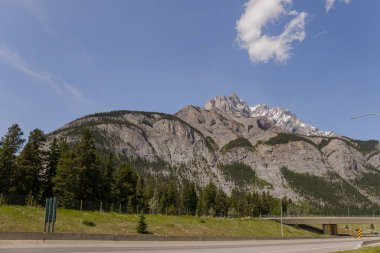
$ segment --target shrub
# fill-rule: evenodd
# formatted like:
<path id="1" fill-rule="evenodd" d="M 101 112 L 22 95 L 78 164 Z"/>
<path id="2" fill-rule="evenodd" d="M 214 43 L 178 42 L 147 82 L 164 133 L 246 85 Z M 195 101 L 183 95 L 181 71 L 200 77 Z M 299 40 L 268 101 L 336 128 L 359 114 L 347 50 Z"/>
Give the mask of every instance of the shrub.
<path id="1" fill-rule="evenodd" d="M 147 223 L 146 223 L 144 214 L 141 214 L 139 217 L 138 225 L 136 229 L 137 233 L 141 234 L 145 234 L 148 233 L 147 228 Z"/>
<path id="2" fill-rule="evenodd" d="M 92 221 L 85 220 L 81 223 L 86 226 L 95 227 L 96 226 L 94 222 Z"/>

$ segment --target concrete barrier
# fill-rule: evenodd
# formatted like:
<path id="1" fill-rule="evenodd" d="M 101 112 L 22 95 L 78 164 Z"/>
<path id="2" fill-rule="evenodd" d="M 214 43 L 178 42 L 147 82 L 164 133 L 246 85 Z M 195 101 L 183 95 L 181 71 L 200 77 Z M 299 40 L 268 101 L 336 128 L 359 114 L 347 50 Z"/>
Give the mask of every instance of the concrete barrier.
<path id="1" fill-rule="evenodd" d="M 116 240 L 119 241 L 165 241 L 167 240 L 166 236 L 154 235 L 146 234 L 142 234 L 140 235 L 116 235 Z"/>
<path id="2" fill-rule="evenodd" d="M 104 241 L 116 241 L 116 236 L 112 234 L 95 234 L 75 233 L 45 233 L 44 238 L 44 240 L 85 240 Z"/>
<path id="3" fill-rule="evenodd" d="M 0 240 L 44 240 L 44 233 L 42 232 L 0 232 Z"/>
<path id="4" fill-rule="evenodd" d="M 317 239 L 312 237 L 299 237 L 295 238 L 285 237 L 286 238 L 278 237 L 213 237 L 191 236 L 176 236 L 154 235 L 150 234 L 132 235 L 101 234 L 70 233 L 54 233 L 32 232 L 0 232 L 0 240 L 30 240 L 53 241 L 67 240 L 76 241 L 116 241 L 114 242 L 123 241 L 226 241 L 249 240 L 281 240 L 304 239 Z M 325 237 L 320 239 L 337 238 L 333 236 L 331 237 Z"/>

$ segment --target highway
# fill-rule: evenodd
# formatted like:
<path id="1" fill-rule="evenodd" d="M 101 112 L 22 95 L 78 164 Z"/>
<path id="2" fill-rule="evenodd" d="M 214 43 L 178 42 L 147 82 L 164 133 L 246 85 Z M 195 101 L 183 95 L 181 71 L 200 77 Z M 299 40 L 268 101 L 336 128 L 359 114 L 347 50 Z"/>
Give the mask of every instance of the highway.
<path id="1" fill-rule="evenodd" d="M 32 243 L 12 241 L 0 241 L 0 252 L 3 253 L 120 253 L 125 252 L 130 253 L 137 252 L 135 253 L 147 252 L 162 253 L 166 252 L 175 253 L 231 253 L 276 253 L 285 252 L 289 253 L 293 252 L 298 253 L 330 252 L 353 249 L 360 247 L 362 240 L 350 238 L 342 238 L 340 239 L 303 239 L 281 240 L 262 240 L 240 241 L 220 241 L 207 242 L 203 241 L 191 242 L 123 242 L 116 243 L 92 242 L 74 242 L 72 241 L 63 243 L 58 241 L 45 243 L 39 242 Z"/>

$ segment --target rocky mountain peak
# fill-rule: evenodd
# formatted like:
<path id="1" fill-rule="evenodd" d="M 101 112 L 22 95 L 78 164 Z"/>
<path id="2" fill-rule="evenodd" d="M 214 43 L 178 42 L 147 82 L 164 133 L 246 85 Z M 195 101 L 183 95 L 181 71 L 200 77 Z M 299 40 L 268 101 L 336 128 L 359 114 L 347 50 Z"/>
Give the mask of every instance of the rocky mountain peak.
<path id="1" fill-rule="evenodd" d="M 219 109 L 226 112 L 231 114 L 236 117 L 250 117 L 251 115 L 250 109 L 247 103 L 239 98 L 237 94 L 235 92 L 228 96 L 218 96 L 214 98 L 207 101 L 204 108 L 207 110 Z"/>
<path id="2" fill-rule="evenodd" d="M 260 104 L 255 106 L 250 107 L 245 101 L 240 99 L 236 93 L 233 93 L 229 96 L 218 96 L 213 98 L 206 102 L 205 109 L 208 110 L 218 109 L 230 114 L 236 118 L 254 118 L 258 117 L 263 118 L 267 118 L 274 125 L 286 132 L 295 133 L 310 136 L 314 135 L 319 136 L 329 136 L 333 134 L 332 132 L 324 132 L 313 126 L 305 123 L 301 120 L 293 113 L 285 108 L 277 107 L 272 108 L 264 104 Z"/>

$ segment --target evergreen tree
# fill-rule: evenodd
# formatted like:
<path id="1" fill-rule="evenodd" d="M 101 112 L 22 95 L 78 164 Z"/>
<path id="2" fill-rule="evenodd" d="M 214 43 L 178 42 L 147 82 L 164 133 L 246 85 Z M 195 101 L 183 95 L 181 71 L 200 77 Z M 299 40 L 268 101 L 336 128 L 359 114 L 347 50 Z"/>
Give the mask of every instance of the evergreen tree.
<path id="1" fill-rule="evenodd" d="M 185 181 L 181 191 L 181 205 L 184 209 L 186 213 L 186 214 L 190 214 L 195 215 L 197 207 L 198 198 L 197 193 L 195 188 L 195 184 L 191 182 Z"/>
<path id="2" fill-rule="evenodd" d="M 129 198 L 132 197 L 134 198 L 137 181 L 137 177 L 135 173 L 132 169 L 128 164 L 120 164 L 116 169 L 114 173 L 114 184 L 112 188 L 112 192 L 115 200 L 116 200 L 120 203 L 127 206 Z"/>
<path id="3" fill-rule="evenodd" d="M 248 200 L 249 214 L 252 217 L 258 217 L 260 215 L 260 211 L 259 207 L 260 203 L 260 197 L 258 193 L 256 192 L 251 193 L 253 194 L 249 194 Z"/>
<path id="4" fill-rule="evenodd" d="M 74 208 L 78 199 L 78 192 L 80 188 L 80 180 L 78 164 L 78 159 L 75 153 L 69 147 L 64 141 L 61 145 L 61 155 L 58 161 L 56 173 L 55 177 L 53 179 L 53 193 L 59 198 L 59 202 L 62 206 L 70 208 Z"/>
<path id="5" fill-rule="evenodd" d="M 142 213 L 139 217 L 138 225 L 136 229 L 137 233 L 141 234 L 145 234 L 148 233 L 147 228 L 147 224 L 145 220 L 145 215 L 143 214 Z"/>
<path id="6" fill-rule="evenodd" d="M 57 169 L 59 159 L 61 155 L 61 148 L 60 144 L 56 138 L 54 138 L 50 145 L 49 149 L 47 153 L 47 161 L 45 173 L 43 174 L 42 191 L 42 199 L 53 196 L 53 178 L 55 177 Z"/>
<path id="7" fill-rule="evenodd" d="M 144 192 L 145 185 L 144 180 L 139 174 L 136 186 L 136 208 L 137 212 L 145 213 L 147 208 L 147 200 L 146 195 Z"/>
<path id="8" fill-rule="evenodd" d="M 136 196 L 132 195 L 128 197 L 127 209 L 127 213 L 131 213 L 130 214 L 134 213 L 135 205 L 134 207 L 135 202 L 135 198 L 134 197 Z"/>
<path id="9" fill-rule="evenodd" d="M 46 140 L 45 134 L 39 129 L 35 129 L 30 133 L 28 141 L 24 148 L 21 152 L 17 159 L 17 165 L 18 175 L 17 184 L 14 185 L 13 190 L 14 191 L 20 194 L 24 194 L 25 195 L 29 193 L 35 198 L 40 199 L 41 187 L 42 178 L 41 177 L 44 171 L 44 165 L 45 153 L 42 148 Z"/>
<path id="10" fill-rule="evenodd" d="M 101 173 L 99 187 L 100 196 L 100 200 L 104 202 L 111 202 L 115 200 L 113 199 L 112 198 L 112 185 L 114 184 L 113 173 L 114 175 L 115 161 L 113 154 L 107 154 L 105 155 L 98 152 L 98 158 L 97 158 L 100 165 L 100 175 Z"/>
<path id="11" fill-rule="evenodd" d="M 272 213 L 276 207 L 279 207 L 279 201 L 274 198 L 267 192 L 263 192 L 261 196 L 260 211 L 261 214 L 266 215 Z"/>
<path id="12" fill-rule="evenodd" d="M 222 190 L 218 190 L 215 200 L 215 215 L 218 216 L 226 216 L 228 212 L 228 198 L 226 194 Z"/>
<path id="13" fill-rule="evenodd" d="M 20 128 L 17 124 L 13 124 L 10 128 L 9 126 L 7 133 L 1 138 L 0 143 L 0 192 L 5 194 L 9 193 L 9 191 L 13 182 L 12 178 L 14 175 L 16 168 L 16 156 L 25 141 L 22 137 L 23 133 Z"/>
<path id="14" fill-rule="evenodd" d="M 204 195 L 204 189 L 200 189 L 202 190 L 200 191 L 198 200 L 197 205 L 197 211 L 196 215 L 199 216 L 206 215 L 207 213 L 206 207 L 206 203 Z"/>
<path id="15" fill-rule="evenodd" d="M 178 190 L 176 185 L 176 181 L 173 179 L 171 179 L 167 185 L 165 194 L 167 198 L 166 199 L 166 208 L 168 208 L 168 214 L 172 215 L 177 214 L 178 204 Z"/>
<path id="16" fill-rule="evenodd" d="M 80 188 L 78 194 L 79 199 L 90 201 L 96 201 L 100 199 L 100 193 L 99 186 L 101 182 L 101 176 L 99 163 L 97 159 L 96 153 L 95 140 L 90 130 L 86 129 L 82 134 L 81 139 L 76 148 L 78 156 L 78 161 L 80 184 Z"/>
<path id="17" fill-rule="evenodd" d="M 210 183 L 205 187 L 204 191 L 204 195 L 203 195 L 205 203 L 205 208 L 209 215 L 215 215 L 215 208 L 217 191 L 217 187 L 212 182 L 208 182 Z"/>
<path id="18" fill-rule="evenodd" d="M 238 218 L 239 217 L 243 217 L 245 216 L 247 211 L 249 211 L 247 200 L 247 196 L 245 192 L 240 191 L 238 188 L 234 188 L 232 191 L 230 199 L 230 204 L 231 208 L 233 208 Z"/>

